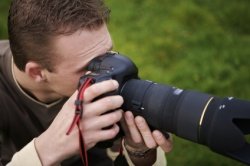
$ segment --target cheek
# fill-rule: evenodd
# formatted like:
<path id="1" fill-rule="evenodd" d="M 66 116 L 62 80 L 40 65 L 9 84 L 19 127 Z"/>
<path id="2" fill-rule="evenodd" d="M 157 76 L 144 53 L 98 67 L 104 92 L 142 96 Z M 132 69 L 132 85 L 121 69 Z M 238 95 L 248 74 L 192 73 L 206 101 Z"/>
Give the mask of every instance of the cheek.
<path id="1" fill-rule="evenodd" d="M 78 84 L 79 80 L 79 76 L 73 76 L 69 77 L 62 77 L 61 79 L 57 80 L 57 84 L 54 84 L 54 89 L 56 89 L 55 91 L 60 94 L 64 96 L 68 96 L 68 97 L 72 95 L 77 89 Z"/>
<path id="2" fill-rule="evenodd" d="M 68 94 L 72 95 L 76 90 L 77 90 L 79 81 L 79 77 L 73 77 L 75 78 L 70 78 L 72 79 L 67 80 L 67 85 L 66 83 L 64 87 L 61 87 L 67 89 L 68 93 Z"/>

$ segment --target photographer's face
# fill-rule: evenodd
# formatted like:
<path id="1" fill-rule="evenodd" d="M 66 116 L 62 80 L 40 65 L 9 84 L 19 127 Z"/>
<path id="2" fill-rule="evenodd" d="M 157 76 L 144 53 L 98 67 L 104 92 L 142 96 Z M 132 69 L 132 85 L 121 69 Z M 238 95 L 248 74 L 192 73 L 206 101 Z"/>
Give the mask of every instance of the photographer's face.
<path id="1" fill-rule="evenodd" d="M 46 77 L 50 90 L 54 93 L 60 97 L 67 96 L 71 96 L 77 88 L 78 83 L 80 76 L 86 73 L 85 67 L 92 59 L 98 56 L 102 55 L 108 51 L 110 51 L 112 47 L 112 41 L 106 25 L 105 25 L 98 29 L 90 31 L 86 30 L 77 31 L 71 35 L 65 36 L 61 36 L 57 37 L 54 43 L 54 48 L 53 46 L 54 51 L 57 56 L 57 64 L 54 71 L 50 72 L 46 70 Z"/>

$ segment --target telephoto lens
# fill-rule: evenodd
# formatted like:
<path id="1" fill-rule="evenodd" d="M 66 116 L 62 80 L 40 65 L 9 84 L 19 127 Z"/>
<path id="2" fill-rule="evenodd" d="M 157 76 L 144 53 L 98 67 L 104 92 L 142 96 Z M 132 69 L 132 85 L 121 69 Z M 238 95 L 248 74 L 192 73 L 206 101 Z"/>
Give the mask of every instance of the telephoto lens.
<path id="1" fill-rule="evenodd" d="M 194 91 L 180 89 L 166 85 L 163 85 L 147 81 L 135 79 L 131 79 L 126 82 L 123 87 L 121 93 L 124 99 L 123 110 L 132 110 L 133 114 L 143 116 L 151 127 L 159 130 L 164 133 L 171 132 L 178 136 L 189 140 L 193 142 L 205 145 L 209 147 L 214 151 L 223 155 L 227 156 L 245 163 L 250 164 L 250 146 L 245 136 L 250 133 L 250 102 L 238 99 L 232 97 L 220 98 L 207 94 Z"/>
<path id="2" fill-rule="evenodd" d="M 152 129 L 157 129 L 164 133 L 170 132 L 182 138 L 207 146 L 212 150 L 223 155 L 247 164 L 250 164 L 250 144 L 246 141 L 246 136 L 250 134 L 250 101 L 238 99 L 233 97 L 228 97 L 222 98 L 212 95 L 191 90 L 184 90 L 172 86 L 160 84 L 153 82 L 139 79 L 138 74 L 138 70 L 134 63 L 128 58 L 118 53 L 110 52 L 102 56 L 93 59 L 88 66 L 88 69 L 91 73 L 80 78 L 80 83 L 88 77 L 92 77 L 97 82 L 98 82 L 108 79 L 114 79 L 118 81 L 120 85 L 117 92 L 106 95 L 119 94 L 124 98 L 123 110 L 131 110 L 134 115 L 140 115 L 144 117 Z"/>

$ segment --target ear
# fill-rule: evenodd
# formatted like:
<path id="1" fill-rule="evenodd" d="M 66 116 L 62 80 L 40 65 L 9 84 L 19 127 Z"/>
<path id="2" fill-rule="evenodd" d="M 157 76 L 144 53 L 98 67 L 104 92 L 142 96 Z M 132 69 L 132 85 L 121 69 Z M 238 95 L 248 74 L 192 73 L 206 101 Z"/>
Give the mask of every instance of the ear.
<path id="1" fill-rule="evenodd" d="M 28 74 L 29 77 L 33 80 L 37 82 L 41 82 L 47 79 L 46 78 L 46 77 L 43 71 L 43 68 L 38 63 L 31 61 L 27 63 L 25 67 L 25 73 Z"/>

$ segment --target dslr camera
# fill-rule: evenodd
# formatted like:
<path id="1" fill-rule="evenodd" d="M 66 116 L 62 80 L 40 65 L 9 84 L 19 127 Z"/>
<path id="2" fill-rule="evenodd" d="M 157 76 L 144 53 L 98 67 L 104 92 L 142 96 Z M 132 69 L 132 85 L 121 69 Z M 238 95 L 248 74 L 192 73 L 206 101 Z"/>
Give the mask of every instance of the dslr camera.
<path id="1" fill-rule="evenodd" d="M 164 133 L 170 132 L 180 137 L 208 147 L 215 152 L 234 159 L 246 164 L 250 164 L 250 145 L 246 138 L 250 133 L 250 102 L 232 97 L 226 97 L 222 98 L 212 95 L 191 90 L 185 90 L 177 88 L 173 86 L 159 84 L 151 81 L 139 79 L 137 67 L 130 59 L 123 55 L 113 52 L 109 52 L 104 55 L 94 58 L 89 64 L 87 68 L 90 73 L 81 77 L 80 80 L 81 85 L 89 76 L 96 82 L 111 79 L 116 79 L 119 83 L 119 87 L 117 91 L 105 95 L 120 94 L 124 99 L 124 104 L 122 105 L 122 109 L 132 111 L 135 116 L 139 115 L 144 117 L 149 125 L 154 129 L 157 129 Z"/>

